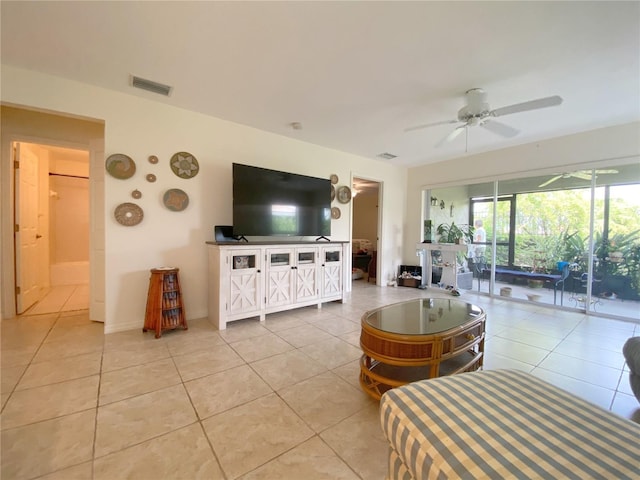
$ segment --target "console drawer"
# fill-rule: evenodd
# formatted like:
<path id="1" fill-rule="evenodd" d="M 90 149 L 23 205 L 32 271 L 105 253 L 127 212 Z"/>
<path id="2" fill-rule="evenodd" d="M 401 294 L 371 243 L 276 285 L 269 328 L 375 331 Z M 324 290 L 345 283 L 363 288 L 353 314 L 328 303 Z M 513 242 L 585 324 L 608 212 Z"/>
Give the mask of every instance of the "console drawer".
<path id="1" fill-rule="evenodd" d="M 478 322 L 451 336 L 443 338 L 442 349 L 442 357 L 445 357 L 458 354 L 466 350 L 479 343 L 484 336 L 485 326 L 484 319 L 483 319 L 478 321 Z"/>

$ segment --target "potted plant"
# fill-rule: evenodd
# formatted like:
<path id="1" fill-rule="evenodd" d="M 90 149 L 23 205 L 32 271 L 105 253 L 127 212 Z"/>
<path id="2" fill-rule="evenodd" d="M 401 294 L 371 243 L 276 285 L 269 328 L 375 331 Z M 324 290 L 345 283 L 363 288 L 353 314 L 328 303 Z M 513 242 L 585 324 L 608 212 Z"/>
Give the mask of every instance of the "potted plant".
<path id="1" fill-rule="evenodd" d="M 439 224 L 436 230 L 440 237 L 439 239 L 440 243 L 457 243 L 472 242 L 473 236 L 474 228 L 468 225 L 456 225 L 454 221 L 450 224 Z"/>

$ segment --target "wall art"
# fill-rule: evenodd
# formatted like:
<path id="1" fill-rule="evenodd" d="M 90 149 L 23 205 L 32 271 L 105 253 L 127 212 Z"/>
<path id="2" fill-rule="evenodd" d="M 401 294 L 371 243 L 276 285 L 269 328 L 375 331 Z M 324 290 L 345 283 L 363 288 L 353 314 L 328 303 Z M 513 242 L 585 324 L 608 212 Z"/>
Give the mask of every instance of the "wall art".
<path id="1" fill-rule="evenodd" d="M 122 154 L 113 154 L 108 157 L 105 162 L 105 168 L 110 175 L 117 179 L 127 179 L 132 177 L 136 171 L 136 164 L 129 156 Z"/>
<path id="2" fill-rule="evenodd" d="M 187 193 L 180 189 L 174 188 L 166 191 L 163 196 L 163 202 L 167 209 L 177 212 L 182 211 L 186 209 L 189 203 L 189 198 Z"/>
<path id="3" fill-rule="evenodd" d="M 142 208 L 136 204 L 127 202 L 128 203 L 123 203 L 117 206 L 114 212 L 114 216 L 117 222 L 124 226 L 133 226 L 137 225 L 142 221 L 144 214 Z"/>
<path id="4" fill-rule="evenodd" d="M 170 164 L 172 170 L 179 178 L 188 179 L 195 177 L 199 171 L 199 166 L 198 162 L 194 156 L 187 152 L 178 152 L 171 157 Z"/>

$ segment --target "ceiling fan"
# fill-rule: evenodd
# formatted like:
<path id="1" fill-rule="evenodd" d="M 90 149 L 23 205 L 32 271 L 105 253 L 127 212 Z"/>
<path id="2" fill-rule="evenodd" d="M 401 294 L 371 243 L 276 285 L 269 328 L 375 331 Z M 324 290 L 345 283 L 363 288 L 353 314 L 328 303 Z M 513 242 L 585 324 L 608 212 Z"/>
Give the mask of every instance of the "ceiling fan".
<path id="1" fill-rule="evenodd" d="M 465 129 L 472 126 L 480 126 L 498 135 L 508 138 L 516 136 L 519 131 L 505 124 L 493 120 L 494 118 L 516 113 L 560 105 L 563 100 L 559 95 L 536 99 L 491 110 L 486 100 L 488 95 L 482 88 L 473 88 L 464 93 L 468 103 L 458 111 L 457 119 L 443 121 L 406 128 L 404 131 L 407 132 L 440 125 L 462 123 L 437 144 L 436 147 L 453 140 Z"/>
<path id="2" fill-rule="evenodd" d="M 538 186 L 538 188 L 544 187 L 560 179 L 565 179 L 573 177 L 576 178 L 591 181 L 592 177 L 592 170 L 586 170 L 580 171 L 570 172 L 559 174 L 551 178 Z M 596 178 L 598 174 L 615 174 L 619 173 L 616 169 L 602 169 L 600 170 L 594 170 L 593 172 L 596 176 Z"/>

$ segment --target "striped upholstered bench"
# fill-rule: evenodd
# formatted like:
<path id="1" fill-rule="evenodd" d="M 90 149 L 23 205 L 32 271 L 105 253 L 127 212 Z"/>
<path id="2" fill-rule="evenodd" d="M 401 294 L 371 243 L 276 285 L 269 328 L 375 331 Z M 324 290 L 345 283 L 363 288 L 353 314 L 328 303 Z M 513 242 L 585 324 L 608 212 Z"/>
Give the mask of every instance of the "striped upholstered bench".
<path id="1" fill-rule="evenodd" d="M 513 370 L 493 370 L 467 373 L 417 382 L 390 390 L 381 397 L 380 411 L 383 430 L 390 444 L 388 480 L 455 479 L 559 479 L 640 479 L 640 426 L 585 401 L 529 374 Z"/>

